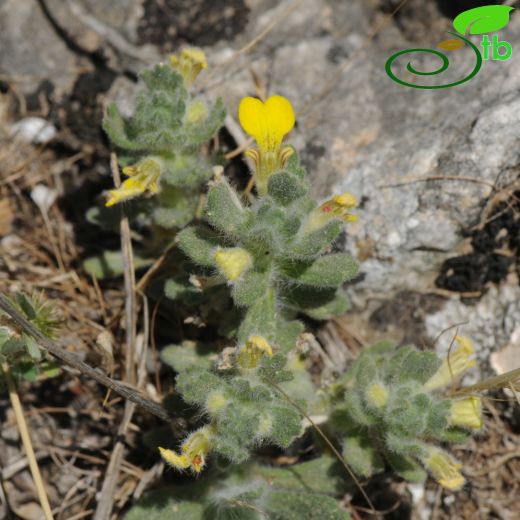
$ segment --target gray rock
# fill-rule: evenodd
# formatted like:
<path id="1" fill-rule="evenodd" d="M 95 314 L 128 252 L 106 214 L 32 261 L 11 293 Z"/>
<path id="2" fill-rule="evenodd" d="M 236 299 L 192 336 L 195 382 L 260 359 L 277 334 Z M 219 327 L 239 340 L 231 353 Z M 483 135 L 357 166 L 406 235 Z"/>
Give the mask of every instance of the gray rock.
<path id="1" fill-rule="evenodd" d="M 500 39 L 509 41 L 514 49 L 512 59 L 502 62 L 486 61 L 477 76 L 467 83 L 447 89 L 423 90 L 401 86 L 387 77 L 384 68 L 387 57 L 399 50 L 414 47 L 434 48 L 439 41 L 448 38 L 441 30 L 452 30 L 450 20 L 437 13 L 433 31 L 414 31 L 412 44 L 394 23 L 387 25 L 373 41 L 358 53 L 369 32 L 382 18 L 363 2 L 307 1 L 300 2 L 297 10 L 279 23 L 249 56 L 240 56 L 212 79 L 208 89 L 211 95 L 222 95 L 229 107 L 236 107 L 241 96 L 254 93 L 249 70 L 255 70 L 271 93 L 284 94 L 292 100 L 298 114 L 298 126 L 290 139 L 303 154 L 316 195 L 324 198 L 338 192 L 351 191 L 363 202 L 359 212 L 359 222 L 350 226 L 347 247 L 366 259 L 362 265 L 364 279 L 349 289 L 357 311 L 367 317 L 374 309 L 372 298 L 391 299 L 400 291 L 437 292 L 434 282 L 444 259 L 457 255 L 464 244 L 461 233 L 479 222 L 489 197 L 515 180 L 520 159 L 520 101 L 517 94 L 520 89 L 520 35 L 520 17 L 514 14 L 508 27 L 500 32 Z M 509 294 L 518 290 L 516 284 L 503 281 L 474 306 L 461 302 L 456 293 L 446 300 L 445 307 L 426 320 L 426 328 L 430 339 L 463 317 L 471 322 L 460 331 L 474 336 L 484 358 L 497 342 L 505 344 L 513 327 L 504 327 L 503 319 L 520 320 L 520 314 L 509 313 Z M 252 13 L 247 31 L 236 43 L 240 45 L 250 40 L 286 9 L 290 2 L 282 3 L 262 14 Z M 473 68 L 474 53 L 467 47 L 450 55 L 453 63 L 445 73 L 447 83 L 463 77 Z M 428 57 L 415 65 L 423 71 L 438 68 L 437 58 Z M 210 50 L 210 57 L 217 63 L 230 53 L 227 47 Z"/>

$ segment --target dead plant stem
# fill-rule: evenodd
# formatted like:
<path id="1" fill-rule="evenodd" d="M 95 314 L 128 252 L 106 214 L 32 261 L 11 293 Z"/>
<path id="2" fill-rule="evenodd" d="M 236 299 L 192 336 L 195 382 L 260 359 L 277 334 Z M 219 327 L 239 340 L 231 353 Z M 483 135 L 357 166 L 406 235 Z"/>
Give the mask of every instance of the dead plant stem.
<path id="1" fill-rule="evenodd" d="M 21 402 L 13 376 L 7 363 L 2 363 L 2 370 L 5 378 L 10 399 L 24 448 L 39 500 L 46 520 L 53 520 L 53 516 L 36 457 L 25 418 Z"/>

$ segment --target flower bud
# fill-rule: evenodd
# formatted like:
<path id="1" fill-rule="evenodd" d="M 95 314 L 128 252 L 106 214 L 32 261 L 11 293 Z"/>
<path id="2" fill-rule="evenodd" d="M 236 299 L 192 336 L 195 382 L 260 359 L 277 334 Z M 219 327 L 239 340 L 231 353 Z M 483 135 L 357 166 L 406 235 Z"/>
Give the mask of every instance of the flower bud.
<path id="1" fill-rule="evenodd" d="M 437 448 L 430 448 L 428 456 L 423 461 L 425 465 L 432 475 L 444 488 L 452 490 L 457 490 L 464 484 L 465 480 L 460 472 L 461 464 L 453 460 L 448 454 Z"/>
<path id="2" fill-rule="evenodd" d="M 182 75 L 186 86 L 191 87 L 197 77 L 202 70 L 207 68 L 207 62 L 205 54 L 202 50 L 194 47 L 189 47 L 182 50 L 180 56 L 174 55 L 170 57 L 170 65 Z"/>
<path id="3" fill-rule="evenodd" d="M 183 443 L 181 447 L 181 454 L 179 455 L 171 450 L 159 447 L 160 454 L 166 462 L 177 469 L 185 469 L 190 468 L 199 474 L 205 463 L 205 459 L 211 448 L 210 441 L 211 443 L 210 426 L 205 426 L 191 434 Z"/>
<path id="4" fill-rule="evenodd" d="M 206 401 L 206 408 L 209 413 L 213 415 L 217 413 L 224 408 L 228 401 L 226 397 L 222 392 L 218 391 L 214 391 L 209 394 Z"/>
<path id="5" fill-rule="evenodd" d="M 374 383 L 368 387 L 365 396 L 366 400 L 370 406 L 377 409 L 381 409 L 385 407 L 388 401 L 388 397 L 389 393 L 386 387 L 379 383 Z"/>
<path id="6" fill-rule="evenodd" d="M 481 398 L 473 396 L 464 399 L 453 401 L 450 410 L 450 423 L 456 426 L 460 426 L 465 428 L 478 429 L 482 428 L 483 423 L 482 406 Z"/>
<path id="7" fill-rule="evenodd" d="M 305 232 L 309 233 L 321 228 L 336 218 L 345 222 L 353 222 L 358 220 L 357 216 L 350 213 L 350 210 L 357 206 L 357 200 L 350 192 L 346 192 L 340 195 L 337 195 L 325 202 L 320 206 L 311 212 L 305 226 Z"/>
<path id="8" fill-rule="evenodd" d="M 427 390 L 433 390 L 450 385 L 454 379 L 456 377 L 475 365 L 477 361 L 469 358 L 475 353 L 474 348 L 470 339 L 465 337 L 456 336 L 455 339 L 459 345 L 451 351 L 443 361 L 436 373 L 425 383 L 424 388 Z"/>
<path id="9" fill-rule="evenodd" d="M 238 352 L 237 361 L 240 367 L 247 369 L 257 368 L 259 362 L 263 355 L 270 357 L 272 357 L 273 353 L 272 348 L 265 338 L 261 336 L 250 336 L 246 342 L 246 345 Z"/>
<path id="10" fill-rule="evenodd" d="M 214 254 L 214 259 L 220 270 L 227 280 L 231 282 L 235 281 L 246 271 L 251 267 L 253 261 L 252 257 L 245 249 L 239 248 L 232 248 L 228 249 L 218 249 Z"/>

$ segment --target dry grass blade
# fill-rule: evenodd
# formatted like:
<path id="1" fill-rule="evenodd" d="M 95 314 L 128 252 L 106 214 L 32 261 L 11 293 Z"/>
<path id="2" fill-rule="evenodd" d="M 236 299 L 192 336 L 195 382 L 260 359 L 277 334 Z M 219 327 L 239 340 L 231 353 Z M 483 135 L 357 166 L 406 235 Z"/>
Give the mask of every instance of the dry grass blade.
<path id="1" fill-rule="evenodd" d="M 472 385 L 453 391 L 451 395 L 457 396 L 466 395 L 478 392 L 508 388 L 510 388 L 513 383 L 520 381 L 520 368 L 518 368 L 497 376 L 491 377 Z"/>
<path id="2" fill-rule="evenodd" d="M 8 365 L 4 362 L 2 369 L 6 382 L 10 399 L 24 448 L 39 500 L 46 520 L 53 520 L 53 517 L 49 502 L 37 461 L 35 454 L 21 403 L 15 383 Z"/>
<path id="3" fill-rule="evenodd" d="M 137 306 L 135 272 L 129 222 L 127 217 L 122 210 L 120 226 L 121 238 L 121 244 L 124 266 L 125 307 L 126 342 L 125 377 L 126 381 L 131 384 L 135 381 L 135 361 Z M 113 507 L 114 493 L 118 480 L 120 469 L 123 459 L 125 446 L 123 440 L 126 435 L 128 427 L 131 422 L 135 409 L 135 404 L 126 400 L 123 419 L 118 429 L 117 438 L 105 475 L 97 507 L 94 516 L 94 520 L 104 520 L 109 517 Z M 121 185 L 117 156 L 112 152 L 111 157 L 111 167 L 116 187 Z"/>

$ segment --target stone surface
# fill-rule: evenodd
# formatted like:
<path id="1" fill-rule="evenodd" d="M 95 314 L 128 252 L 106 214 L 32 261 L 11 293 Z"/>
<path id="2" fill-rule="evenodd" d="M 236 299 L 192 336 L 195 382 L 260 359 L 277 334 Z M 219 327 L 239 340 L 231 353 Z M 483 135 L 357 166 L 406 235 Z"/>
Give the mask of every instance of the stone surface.
<path id="1" fill-rule="evenodd" d="M 349 290 L 357 311 L 369 315 L 399 294 L 438 293 L 435 282 L 444 261 L 469 247 L 461 235 L 482 219 L 490 197 L 510 185 L 517 178 L 520 159 L 520 103 L 517 94 L 520 84 L 520 51 L 506 62 L 485 62 L 479 74 L 465 85 L 436 91 L 407 88 L 389 80 L 383 68 L 388 57 L 398 50 L 419 46 L 432 48 L 445 37 L 441 30 L 451 30 L 451 21 L 438 11 L 427 32 L 424 16 L 417 17 L 405 7 L 397 23 L 388 24 L 373 41 L 362 47 L 372 27 L 383 22 L 383 15 L 374 11 L 375 2 L 320 2 L 304 1 L 261 42 L 250 55 L 241 56 L 211 80 L 209 93 L 222 95 L 230 107 L 236 106 L 241 96 L 255 92 L 249 70 L 255 70 L 270 93 L 280 93 L 292 99 L 298 112 L 298 125 L 291 138 L 306 161 L 315 193 L 323 198 L 348 189 L 361 200 L 360 221 L 349 227 L 348 245 L 363 259 L 363 279 Z M 519 322 L 520 314 L 510 309 L 518 295 L 518 283 L 502 280 L 498 286 L 487 284 L 488 293 L 477 303 L 461 300 L 457 294 L 442 293 L 448 298 L 429 306 L 438 310 L 426 319 L 426 336 L 432 339 L 443 329 L 460 321 L 469 321 L 460 331 L 473 337 L 483 359 L 498 345 L 505 345 L 515 327 L 503 321 Z M 254 16 L 239 43 L 246 42 L 282 14 L 290 3 L 285 1 L 259 16 Z M 471 70 L 474 57 L 470 49 L 463 49 L 445 73 L 446 82 L 455 81 Z M 520 16 L 514 15 L 507 29 L 500 32 L 501 39 L 509 41 L 515 49 L 520 49 Z M 432 70 L 438 66 L 434 59 L 421 59 L 421 70 Z M 217 64 L 229 50 L 224 47 L 211 54 Z M 395 331 L 397 339 L 410 339 L 406 331 Z M 398 323 L 401 317 L 396 312 L 392 319 Z"/>

